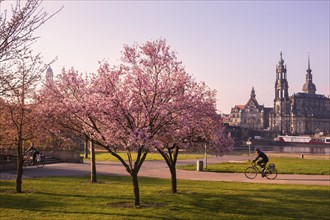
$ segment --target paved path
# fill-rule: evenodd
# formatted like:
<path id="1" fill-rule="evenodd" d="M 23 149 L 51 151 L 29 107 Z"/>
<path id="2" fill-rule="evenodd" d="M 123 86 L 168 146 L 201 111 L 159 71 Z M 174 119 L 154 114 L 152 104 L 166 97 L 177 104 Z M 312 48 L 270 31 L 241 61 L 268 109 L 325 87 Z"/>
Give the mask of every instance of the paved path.
<path id="1" fill-rule="evenodd" d="M 301 175 L 279 174 L 275 180 L 269 180 L 258 175 L 256 179 L 251 180 L 246 178 L 243 173 L 225 173 L 203 172 L 181 170 L 177 169 L 177 179 L 196 180 L 221 181 L 239 182 L 260 183 L 283 184 L 294 184 L 317 185 L 326 185 L 330 186 L 330 175 Z M 33 167 L 27 167 L 24 171 L 24 178 L 30 178 L 50 176 L 90 176 L 90 164 L 88 161 L 83 164 L 63 163 L 45 165 L 45 167 L 40 169 Z M 162 178 L 170 178 L 170 173 L 165 161 L 145 161 L 139 173 L 139 176 Z M 97 174 L 100 175 L 129 175 L 128 174 L 122 165 L 118 162 L 97 162 Z M 252 158 L 247 156 L 226 156 L 219 158 L 209 158 L 207 163 L 215 163 L 231 161 L 237 161 L 235 162 L 245 161 Z M 15 171 L 12 172 L 0 173 L 0 179 L 15 179 Z M 195 164 L 197 160 L 184 160 L 178 161 L 177 165 Z"/>

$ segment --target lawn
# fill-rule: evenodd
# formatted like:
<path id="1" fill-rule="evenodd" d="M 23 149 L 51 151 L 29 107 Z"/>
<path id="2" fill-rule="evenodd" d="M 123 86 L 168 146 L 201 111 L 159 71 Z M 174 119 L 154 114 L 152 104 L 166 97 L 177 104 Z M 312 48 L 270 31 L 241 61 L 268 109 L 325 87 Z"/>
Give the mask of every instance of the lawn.
<path id="1" fill-rule="evenodd" d="M 119 160 L 110 154 L 111 153 L 106 152 L 96 152 L 96 161 L 117 161 Z M 182 160 L 187 159 L 200 159 L 204 158 L 204 154 L 195 154 L 183 153 L 179 153 L 178 159 Z M 163 160 L 162 156 L 158 153 L 148 153 L 146 160 Z M 128 159 L 127 154 L 123 152 L 119 152 L 118 154 L 126 160 Z M 136 158 L 136 153 L 132 153 L 134 161 Z M 82 153 L 81 156 L 84 156 Z M 90 158 L 90 155 L 89 156 Z"/>
<path id="2" fill-rule="evenodd" d="M 141 208 L 132 207 L 133 197 L 130 177 L 99 177 L 99 183 L 92 184 L 88 182 L 87 178 L 79 177 L 53 177 L 49 178 L 23 179 L 23 187 L 25 193 L 21 194 L 14 193 L 14 181 L 0 181 L 0 219 L 125 219 L 330 219 L 330 195 L 328 186 L 316 186 L 237 183 L 178 180 L 179 194 L 170 194 L 170 180 L 147 178 L 140 178 Z"/>
<path id="3" fill-rule="evenodd" d="M 330 159 L 304 159 L 284 157 L 271 157 L 270 163 L 275 163 L 277 171 L 281 174 L 304 174 L 325 175 L 330 175 Z M 212 172 L 220 172 L 239 173 L 243 173 L 250 164 L 247 160 L 246 162 L 240 163 L 234 162 L 228 163 L 208 164 L 207 171 Z M 181 166 L 177 168 L 179 169 L 192 170 L 196 170 L 196 165 L 189 165 L 187 166 Z"/>

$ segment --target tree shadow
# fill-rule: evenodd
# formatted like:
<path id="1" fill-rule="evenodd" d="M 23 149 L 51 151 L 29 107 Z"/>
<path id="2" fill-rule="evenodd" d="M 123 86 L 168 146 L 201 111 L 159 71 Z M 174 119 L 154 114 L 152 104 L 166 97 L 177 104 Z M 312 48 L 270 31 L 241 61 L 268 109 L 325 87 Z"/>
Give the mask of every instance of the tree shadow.
<path id="1" fill-rule="evenodd" d="M 1 203 L 1 208 L 13 209 L 32 210 L 50 208 L 63 206 L 63 203 L 62 203 L 58 201 L 54 201 L 44 200 L 37 197 L 17 196 L 17 194 L 1 194 L 0 205 Z"/>

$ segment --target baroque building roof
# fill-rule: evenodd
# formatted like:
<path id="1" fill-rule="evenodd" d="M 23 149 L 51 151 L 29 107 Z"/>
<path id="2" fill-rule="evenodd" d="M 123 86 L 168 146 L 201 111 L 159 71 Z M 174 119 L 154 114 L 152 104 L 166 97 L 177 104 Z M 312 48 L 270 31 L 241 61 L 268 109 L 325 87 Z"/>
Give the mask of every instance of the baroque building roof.
<path id="1" fill-rule="evenodd" d="M 258 101 L 257 101 L 254 87 L 252 87 L 251 94 L 250 93 L 250 98 L 245 105 L 235 105 L 235 108 L 242 110 L 244 110 L 251 106 L 255 106 L 258 110 L 262 110 L 263 109 L 263 105 L 259 105 Z"/>

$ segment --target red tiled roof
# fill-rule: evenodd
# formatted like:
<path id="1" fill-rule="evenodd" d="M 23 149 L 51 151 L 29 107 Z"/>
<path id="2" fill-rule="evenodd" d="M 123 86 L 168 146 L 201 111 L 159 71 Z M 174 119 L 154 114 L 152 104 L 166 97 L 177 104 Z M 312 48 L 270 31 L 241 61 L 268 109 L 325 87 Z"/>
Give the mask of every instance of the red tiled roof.
<path id="1" fill-rule="evenodd" d="M 245 105 L 237 105 L 234 107 L 240 108 L 238 109 L 244 110 L 245 109 Z"/>

